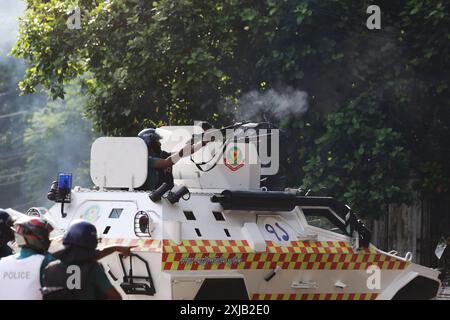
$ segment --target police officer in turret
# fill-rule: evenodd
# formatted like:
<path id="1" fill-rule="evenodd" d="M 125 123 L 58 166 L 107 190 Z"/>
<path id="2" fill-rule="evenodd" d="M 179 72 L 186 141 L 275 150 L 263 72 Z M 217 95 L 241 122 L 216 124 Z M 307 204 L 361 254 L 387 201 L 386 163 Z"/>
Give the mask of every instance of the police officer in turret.
<path id="1" fill-rule="evenodd" d="M 205 137 L 202 141 L 195 144 L 189 143 L 176 153 L 171 154 L 162 150 L 160 141 L 162 137 L 158 134 L 154 128 L 149 128 L 141 131 L 138 135 L 146 144 L 148 148 L 148 172 L 147 179 L 143 186 L 139 189 L 146 190 L 156 190 L 161 184 L 165 182 L 171 187 L 174 185 L 172 171 L 172 167 L 177 161 L 183 157 L 193 154 L 208 143 L 215 140 L 212 136 L 210 141 Z"/>
<path id="2" fill-rule="evenodd" d="M 13 220 L 11 216 L 5 211 L 0 209 L 0 259 L 9 255 L 13 254 L 13 250 L 8 246 L 8 242 L 13 241 L 14 239 L 14 233 L 12 228 L 13 226 Z"/>

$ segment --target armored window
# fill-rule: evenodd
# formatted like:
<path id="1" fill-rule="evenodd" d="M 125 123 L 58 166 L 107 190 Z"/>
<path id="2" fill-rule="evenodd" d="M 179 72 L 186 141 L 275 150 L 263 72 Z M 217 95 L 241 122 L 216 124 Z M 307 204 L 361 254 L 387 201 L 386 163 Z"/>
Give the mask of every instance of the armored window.
<path id="1" fill-rule="evenodd" d="M 121 214 L 122 214 L 123 210 L 122 208 L 115 208 L 113 209 L 112 209 L 109 215 L 109 218 L 112 218 L 116 219 L 120 218 Z"/>
<path id="2" fill-rule="evenodd" d="M 195 228 L 195 231 L 198 237 L 201 237 L 202 235 L 199 229 L 197 228 Z"/>
<path id="3" fill-rule="evenodd" d="M 109 226 L 105 227 L 105 228 L 103 232 L 104 235 L 108 233 L 111 227 L 112 226 Z"/>
<path id="4" fill-rule="evenodd" d="M 184 214 L 187 220 L 196 220 L 196 219 L 192 211 L 183 211 Z"/>
<path id="5" fill-rule="evenodd" d="M 217 211 L 213 211 L 213 214 L 216 220 L 219 221 L 225 221 L 225 219 L 222 213 L 222 212 Z"/>
<path id="6" fill-rule="evenodd" d="M 304 208 L 302 210 L 309 225 L 330 231 L 341 234 L 346 235 L 345 229 L 345 225 L 340 221 L 337 216 L 333 214 L 330 210 L 326 209 L 308 209 Z"/>
<path id="7" fill-rule="evenodd" d="M 225 228 L 224 231 L 227 237 L 231 237 L 231 236 L 228 229 Z"/>

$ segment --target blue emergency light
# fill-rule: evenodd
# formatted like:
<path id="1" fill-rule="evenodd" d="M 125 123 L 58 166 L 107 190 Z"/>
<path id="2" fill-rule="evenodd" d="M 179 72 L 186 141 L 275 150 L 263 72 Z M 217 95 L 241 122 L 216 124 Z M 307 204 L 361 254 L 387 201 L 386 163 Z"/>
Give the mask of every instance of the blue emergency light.
<path id="1" fill-rule="evenodd" d="M 71 201 L 72 178 L 72 173 L 68 173 L 63 172 L 59 173 L 58 172 L 57 185 L 57 191 L 58 197 L 57 202 L 61 202 L 61 214 L 64 219 L 67 215 L 68 214 L 64 213 L 64 203 L 70 203 Z"/>
<path id="2" fill-rule="evenodd" d="M 72 188 L 72 173 L 58 173 L 58 192 L 61 194 L 69 194 Z"/>

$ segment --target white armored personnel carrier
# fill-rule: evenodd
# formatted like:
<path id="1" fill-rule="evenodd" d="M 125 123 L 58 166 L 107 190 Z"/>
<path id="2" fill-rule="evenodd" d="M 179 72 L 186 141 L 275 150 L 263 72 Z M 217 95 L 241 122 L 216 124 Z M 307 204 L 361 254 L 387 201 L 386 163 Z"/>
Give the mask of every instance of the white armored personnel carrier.
<path id="1" fill-rule="evenodd" d="M 112 282 L 126 299 L 269 299 L 312 300 L 430 299 L 437 294 L 440 284 L 436 270 L 412 263 L 410 254 L 402 257 L 378 249 L 370 243 L 370 233 L 349 208 L 330 197 L 311 196 L 297 190 L 271 191 L 261 185 L 261 177 L 276 173 L 276 159 L 270 162 L 267 149 L 276 154 L 275 131 L 257 132 L 258 124 L 241 124 L 231 139 L 217 140 L 173 167 L 175 186 L 156 191 L 137 191 L 147 178 L 147 147 L 140 138 L 127 138 L 101 137 L 94 142 L 91 152 L 91 175 L 95 188 L 88 189 L 77 187 L 71 189 L 71 174 L 60 174 L 57 188 L 62 194 L 50 210 L 32 209 L 29 214 L 41 215 L 52 221 L 63 232 L 75 218 L 92 222 L 97 228 L 101 245 L 119 244 L 136 246 L 129 257 L 112 254 L 101 261 Z M 157 129 L 162 138 L 162 150 L 174 151 L 194 134 L 199 127 L 172 127 Z M 205 153 L 212 158 L 205 161 Z"/>

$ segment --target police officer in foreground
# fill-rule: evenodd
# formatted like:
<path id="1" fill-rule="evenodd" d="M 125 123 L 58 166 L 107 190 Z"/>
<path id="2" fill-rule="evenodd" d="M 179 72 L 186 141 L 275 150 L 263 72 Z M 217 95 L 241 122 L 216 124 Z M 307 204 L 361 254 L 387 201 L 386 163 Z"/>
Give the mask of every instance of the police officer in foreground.
<path id="1" fill-rule="evenodd" d="M 158 134 L 154 128 L 149 128 L 141 131 L 138 135 L 146 144 L 148 148 L 148 172 L 147 179 L 144 184 L 140 189 L 143 190 L 154 190 L 156 189 L 165 182 L 171 187 L 174 185 L 172 171 L 172 167 L 177 161 L 183 157 L 189 156 L 197 151 L 208 143 L 215 140 L 214 139 L 213 135 L 210 140 L 204 140 L 195 144 L 189 143 L 176 153 L 171 154 L 162 150 L 160 141 L 162 137 Z"/>
<path id="2" fill-rule="evenodd" d="M 14 236 L 14 232 L 12 228 L 13 226 L 13 220 L 11 216 L 5 211 L 0 209 L 0 259 L 13 254 L 13 250 L 8 246 L 8 242 L 13 241 L 15 237 Z"/>
<path id="3" fill-rule="evenodd" d="M 129 252 L 129 247 L 110 247 L 105 250 L 101 251 L 96 250 L 98 241 L 96 227 L 87 221 L 79 220 L 73 222 L 63 237 L 63 241 L 64 249 L 53 254 L 57 260 L 51 262 L 42 270 L 42 291 L 44 300 L 69 300 L 121 299 L 121 296 L 110 282 L 103 269 L 97 260 L 115 251 L 119 251 L 123 253 Z"/>
<path id="4" fill-rule="evenodd" d="M 0 259 L 0 300 L 42 300 L 40 280 L 40 269 L 53 258 L 46 253 L 50 244 L 49 235 L 53 228 L 48 222 L 40 218 L 32 218 L 19 221 L 15 224 L 16 242 L 20 248 L 19 253 Z"/>

